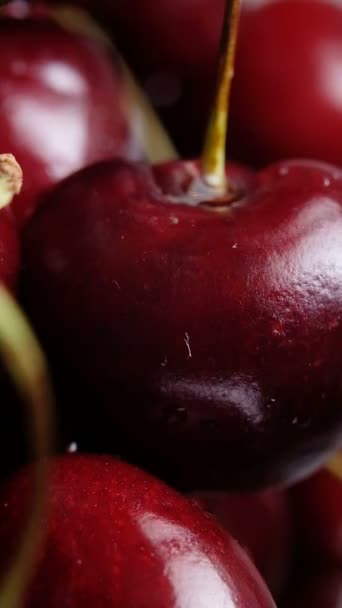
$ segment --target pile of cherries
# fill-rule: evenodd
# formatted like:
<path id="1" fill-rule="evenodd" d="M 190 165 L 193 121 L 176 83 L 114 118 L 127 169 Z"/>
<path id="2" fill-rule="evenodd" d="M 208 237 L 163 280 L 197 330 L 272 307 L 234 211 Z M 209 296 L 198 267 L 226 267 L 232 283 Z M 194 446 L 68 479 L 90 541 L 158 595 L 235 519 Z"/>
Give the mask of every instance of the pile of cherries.
<path id="1" fill-rule="evenodd" d="M 56 453 L 51 459 L 47 510 L 41 522 L 42 537 L 36 548 L 31 580 L 22 599 L 22 608 L 275 608 L 339 608 L 342 591 L 342 454 L 342 297 L 342 6 L 332 0 L 245 0 L 239 16 L 239 0 L 80 0 L 67 8 L 60 3 L 14 0 L 0 8 L 0 153 L 13 154 L 22 169 L 23 187 L 17 195 L 20 174 L 12 156 L 0 157 L 0 278 L 24 309 L 48 357 L 56 398 Z M 2 371 L 0 385 L 5 423 L 1 431 L 0 571 L 5 574 L 16 555 L 30 508 L 33 468 L 22 453 L 19 471 L 18 406 Z M 122 56 L 167 127 L 182 157 L 173 154 L 161 134 L 156 157 L 167 161 L 150 164 L 148 121 L 141 123 L 141 96 L 132 94 L 131 77 Z M 3 202 L 2 181 L 15 195 Z M 224 162 L 229 105 L 228 158 Z"/>

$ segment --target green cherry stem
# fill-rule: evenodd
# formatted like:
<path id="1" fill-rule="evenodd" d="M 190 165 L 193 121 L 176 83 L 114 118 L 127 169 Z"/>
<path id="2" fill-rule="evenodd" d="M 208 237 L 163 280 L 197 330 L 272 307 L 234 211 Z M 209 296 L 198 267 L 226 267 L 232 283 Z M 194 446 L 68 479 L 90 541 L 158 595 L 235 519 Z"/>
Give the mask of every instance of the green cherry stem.
<path id="1" fill-rule="evenodd" d="M 206 185 L 214 191 L 217 196 L 223 196 L 229 189 L 225 168 L 226 162 L 226 143 L 230 96 L 232 81 L 234 74 L 234 65 L 241 5 L 241 0 L 226 0 L 226 3 L 219 59 L 218 83 L 211 114 L 209 120 L 201 161 L 201 168 L 202 178 Z"/>

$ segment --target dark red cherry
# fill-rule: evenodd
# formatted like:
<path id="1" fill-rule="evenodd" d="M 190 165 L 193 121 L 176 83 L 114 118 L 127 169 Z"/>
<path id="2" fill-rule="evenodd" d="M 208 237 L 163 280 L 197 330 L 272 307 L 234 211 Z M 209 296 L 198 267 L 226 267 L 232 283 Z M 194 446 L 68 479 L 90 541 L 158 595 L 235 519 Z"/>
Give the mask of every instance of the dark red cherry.
<path id="1" fill-rule="evenodd" d="M 13 203 L 12 209 L 20 227 L 40 204 L 42 194 L 65 176 L 95 161 L 119 155 L 137 158 L 138 152 L 129 124 L 122 76 L 118 65 L 99 42 L 63 28 L 48 17 L 34 15 L 30 18 L 20 19 L 1 17 L 0 22 L 0 51 L 2 59 L 0 69 L 0 135 L 1 149 L 5 152 L 12 152 L 22 167 L 25 179 L 23 190 Z"/>
<path id="2" fill-rule="evenodd" d="M 268 585 L 277 598 L 288 580 L 290 571 L 293 543 L 291 504 L 287 493 L 273 490 L 257 493 L 247 494 L 220 492 L 195 492 L 191 494 L 204 509 L 213 515 L 222 526 L 235 537 L 248 552 Z"/>
<path id="3" fill-rule="evenodd" d="M 115 161 L 98 164 L 73 176 L 56 188 L 24 234 L 25 270 L 24 288 L 30 313 L 51 351 L 97 392 L 94 408 L 94 433 L 111 427 L 122 434 L 124 452 L 188 487 L 200 489 L 263 485 L 296 480 L 320 465 L 341 441 L 342 425 L 341 396 L 342 286 L 342 172 L 335 167 L 307 161 L 294 161 L 273 165 L 246 181 L 231 175 L 233 198 L 213 199 L 200 192 L 201 178 L 196 164 L 181 161 L 151 170 L 148 166 Z M 101 411 L 106 410 L 107 420 L 101 419 Z M 75 404 L 82 418 L 82 404 Z"/>
<path id="4" fill-rule="evenodd" d="M 32 583 L 23 604 L 27 608 L 62 608 L 161 608 L 275 608 L 269 592 L 252 563 L 237 543 L 217 525 L 215 521 L 192 502 L 144 472 L 109 457 L 81 456 L 67 456 L 52 461 L 48 510 L 42 527 L 47 537 L 37 552 L 37 564 Z M 30 476 L 24 471 L 13 479 L 2 492 L 0 502 L 1 564 L 7 563 L 11 552 L 15 550 L 20 529 L 25 519 L 27 496 L 31 489 Z"/>

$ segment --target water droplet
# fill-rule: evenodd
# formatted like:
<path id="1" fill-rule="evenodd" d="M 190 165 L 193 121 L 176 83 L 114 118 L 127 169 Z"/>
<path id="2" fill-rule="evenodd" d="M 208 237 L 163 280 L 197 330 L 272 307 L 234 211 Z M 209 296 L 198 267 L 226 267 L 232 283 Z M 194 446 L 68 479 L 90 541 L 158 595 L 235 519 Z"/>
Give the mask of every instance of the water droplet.
<path id="1" fill-rule="evenodd" d="M 323 184 L 325 187 L 329 187 L 331 184 L 331 180 L 327 177 L 326 176 L 323 180 Z"/>

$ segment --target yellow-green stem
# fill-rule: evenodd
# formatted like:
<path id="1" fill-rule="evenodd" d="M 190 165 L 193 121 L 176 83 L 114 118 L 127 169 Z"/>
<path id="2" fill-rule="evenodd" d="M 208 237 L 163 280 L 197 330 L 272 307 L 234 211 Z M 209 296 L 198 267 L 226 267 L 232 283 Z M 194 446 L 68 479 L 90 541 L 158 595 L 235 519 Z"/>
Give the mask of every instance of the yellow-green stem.
<path id="1" fill-rule="evenodd" d="M 226 144 L 230 96 L 232 80 L 234 75 L 234 67 L 236 46 L 240 13 L 241 0 L 226 0 L 224 20 L 219 58 L 219 64 L 218 83 L 213 106 L 208 125 L 201 161 L 202 178 L 206 184 L 220 195 L 224 195 L 230 187 L 227 181 L 225 168 L 226 162 Z"/>

